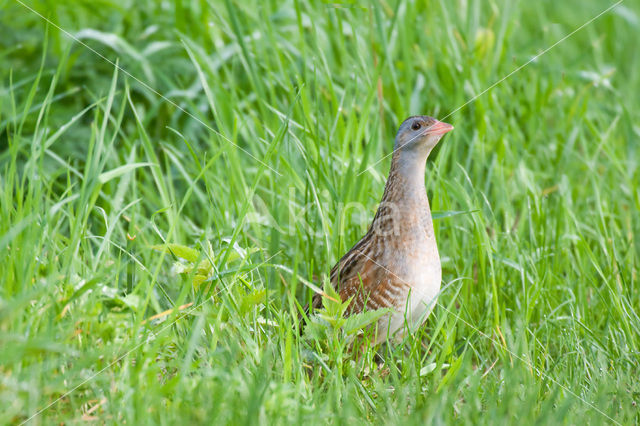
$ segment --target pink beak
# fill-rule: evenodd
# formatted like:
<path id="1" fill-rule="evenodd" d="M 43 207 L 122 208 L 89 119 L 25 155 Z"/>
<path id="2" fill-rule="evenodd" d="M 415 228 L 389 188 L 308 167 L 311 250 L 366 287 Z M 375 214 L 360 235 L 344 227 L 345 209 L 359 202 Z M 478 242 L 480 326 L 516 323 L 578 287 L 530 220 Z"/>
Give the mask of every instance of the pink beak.
<path id="1" fill-rule="evenodd" d="M 427 131 L 428 134 L 443 135 L 450 131 L 454 129 L 454 127 L 450 124 L 439 121 L 436 121 L 433 125 L 428 128 Z"/>

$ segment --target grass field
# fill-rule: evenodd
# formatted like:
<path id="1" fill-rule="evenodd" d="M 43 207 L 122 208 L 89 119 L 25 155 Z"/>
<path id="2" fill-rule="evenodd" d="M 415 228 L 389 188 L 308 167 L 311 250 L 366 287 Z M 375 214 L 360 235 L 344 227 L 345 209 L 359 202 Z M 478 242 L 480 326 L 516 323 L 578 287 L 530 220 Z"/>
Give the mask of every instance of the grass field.
<path id="1" fill-rule="evenodd" d="M 540 53 L 612 5 L 614 1 L 523 1 L 495 0 L 341 2 L 210 1 L 0 0 L 0 411 L 1 424 L 82 424 L 92 421 L 111 424 L 398 423 L 636 424 L 640 422 L 640 292 L 638 288 L 640 211 L 640 8 L 637 1 L 625 0 L 539 57 Z M 339 321 L 340 307 L 328 302 L 327 320 L 300 337 L 296 315 L 337 259 L 364 233 L 382 194 L 396 127 L 410 114 L 429 114 L 455 125 L 428 161 L 426 179 L 443 266 L 443 291 L 435 310 L 420 331 L 400 344 L 350 351 L 354 328 Z M 530 60 L 528 64 L 486 92 L 482 92 Z"/>

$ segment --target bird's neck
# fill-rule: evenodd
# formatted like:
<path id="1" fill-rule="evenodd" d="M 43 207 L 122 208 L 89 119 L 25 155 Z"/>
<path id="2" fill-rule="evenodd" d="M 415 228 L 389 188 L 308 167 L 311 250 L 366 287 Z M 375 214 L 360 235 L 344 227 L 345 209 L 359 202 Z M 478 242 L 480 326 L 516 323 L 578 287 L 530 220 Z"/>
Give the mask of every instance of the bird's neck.
<path id="1" fill-rule="evenodd" d="M 406 241 L 417 239 L 423 241 L 424 236 L 435 244 L 432 219 L 424 182 L 425 164 L 427 155 L 421 156 L 410 153 L 395 152 L 393 157 L 389 175 L 381 202 L 373 221 L 369 232 L 388 238 L 395 238 L 399 240 Z"/>
<path id="2" fill-rule="evenodd" d="M 425 185 L 425 173 L 426 155 L 414 155 L 414 153 L 396 150 L 392 158 L 391 166 L 383 197 L 381 202 L 404 204 L 426 204 L 426 208 L 429 208 Z"/>

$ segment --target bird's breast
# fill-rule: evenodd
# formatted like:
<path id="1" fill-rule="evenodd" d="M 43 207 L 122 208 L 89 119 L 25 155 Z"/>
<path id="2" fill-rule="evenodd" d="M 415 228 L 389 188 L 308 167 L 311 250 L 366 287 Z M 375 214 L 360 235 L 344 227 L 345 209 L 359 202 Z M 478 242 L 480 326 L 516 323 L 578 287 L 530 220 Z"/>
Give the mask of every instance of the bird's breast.
<path id="1" fill-rule="evenodd" d="M 403 288 L 401 296 L 396 299 L 395 314 L 391 316 L 389 325 L 392 332 L 401 328 L 407 324 L 413 329 L 423 323 L 433 308 L 441 287 L 441 264 L 432 226 L 425 229 L 421 225 L 407 230 L 404 235 L 400 235 L 400 241 L 395 250 L 387 252 L 387 265 L 393 273 L 397 286 Z"/>

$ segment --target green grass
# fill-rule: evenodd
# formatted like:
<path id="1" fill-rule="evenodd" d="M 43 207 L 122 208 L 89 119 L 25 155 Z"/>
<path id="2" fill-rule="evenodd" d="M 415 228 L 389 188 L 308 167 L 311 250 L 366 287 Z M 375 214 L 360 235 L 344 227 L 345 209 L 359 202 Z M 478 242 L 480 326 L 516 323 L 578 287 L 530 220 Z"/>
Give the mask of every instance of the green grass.
<path id="1" fill-rule="evenodd" d="M 54 22 L 52 26 L 14 0 L 0 1 L 0 424 L 21 423 L 48 406 L 29 422 L 36 424 L 85 423 L 84 419 L 116 424 L 259 423 L 446 423 L 591 424 L 640 422 L 640 293 L 638 289 L 640 211 L 640 74 L 638 2 L 626 1 L 446 119 L 456 127 L 429 159 L 426 180 L 436 222 L 445 289 L 434 312 L 420 332 L 400 344 L 352 353 L 345 328 L 316 327 L 316 337 L 297 334 L 297 311 L 340 255 L 363 234 L 382 193 L 390 159 L 374 164 L 390 151 L 396 126 L 409 114 L 423 113 L 442 118 L 613 3 L 606 1 L 382 1 L 360 6 L 355 3 L 190 1 L 91 2 L 82 0 L 27 2 Z M 168 309 L 192 303 L 189 307 L 149 320 Z M 56 25 L 78 36 L 85 46 L 68 38 Z"/>

